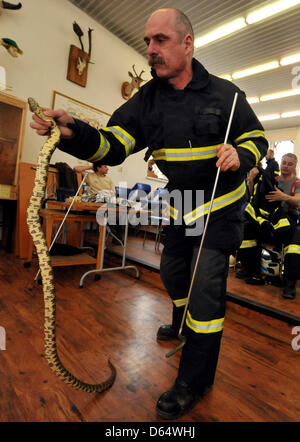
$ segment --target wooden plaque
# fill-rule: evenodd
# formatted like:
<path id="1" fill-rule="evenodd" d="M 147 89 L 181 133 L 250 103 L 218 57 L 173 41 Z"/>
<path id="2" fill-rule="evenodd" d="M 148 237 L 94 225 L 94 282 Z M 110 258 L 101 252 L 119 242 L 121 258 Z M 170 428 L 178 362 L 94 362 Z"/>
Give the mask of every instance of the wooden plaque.
<path id="1" fill-rule="evenodd" d="M 70 48 L 68 66 L 67 79 L 83 87 L 85 87 L 87 82 L 88 62 L 87 63 L 88 58 L 88 54 L 77 47 L 71 44 Z M 79 57 L 83 58 L 86 60 L 87 64 L 83 71 L 82 75 L 79 75 L 77 68 L 76 68 L 78 60 Z"/>

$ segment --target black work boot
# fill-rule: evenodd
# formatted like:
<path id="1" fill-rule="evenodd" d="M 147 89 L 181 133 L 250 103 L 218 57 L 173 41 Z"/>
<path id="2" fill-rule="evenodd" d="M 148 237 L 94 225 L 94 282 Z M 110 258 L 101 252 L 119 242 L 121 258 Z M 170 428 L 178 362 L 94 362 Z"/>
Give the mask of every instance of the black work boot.
<path id="1" fill-rule="evenodd" d="M 167 325 L 163 325 L 160 327 L 159 328 L 157 334 L 157 339 L 167 341 L 177 339 L 178 335 L 178 330 L 174 328 L 171 324 Z"/>
<path id="2" fill-rule="evenodd" d="M 296 295 L 296 280 L 294 279 L 284 277 L 284 284 L 282 296 L 287 299 L 295 299 Z"/>
<path id="3" fill-rule="evenodd" d="M 189 411 L 203 396 L 209 389 L 209 387 L 205 387 L 198 391 L 193 391 L 189 385 L 184 381 L 180 380 L 177 378 L 174 385 L 166 392 L 161 395 L 157 403 L 156 409 L 157 413 L 161 418 L 166 419 L 176 419 Z"/>
<path id="4" fill-rule="evenodd" d="M 158 330 L 157 335 L 157 339 L 160 340 L 165 340 L 165 341 L 177 339 L 181 323 L 182 317 L 184 310 L 184 306 L 180 307 L 177 307 L 173 306 L 172 323 L 173 324 L 166 325 L 162 325 Z"/>

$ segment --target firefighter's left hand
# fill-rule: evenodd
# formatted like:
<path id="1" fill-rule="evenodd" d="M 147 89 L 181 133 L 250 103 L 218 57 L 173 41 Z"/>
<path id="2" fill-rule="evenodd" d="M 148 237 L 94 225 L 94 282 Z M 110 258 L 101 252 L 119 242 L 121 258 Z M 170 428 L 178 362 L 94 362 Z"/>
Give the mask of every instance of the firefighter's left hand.
<path id="1" fill-rule="evenodd" d="M 240 167 L 240 163 L 238 155 L 236 150 L 233 146 L 229 144 L 227 144 L 223 145 L 217 146 L 217 154 L 218 160 L 216 164 L 217 167 L 220 167 L 221 171 L 225 171 L 229 170 L 234 171 L 238 170 Z"/>
<path id="2" fill-rule="evenodd" d="M 274 186 L 274 188 L 275 190 L 268 193 L 265 197 L 269 202 L 280 201 L 285 201 L 288 199 L 288 195 L 277 188 L 279 187 Z"/>

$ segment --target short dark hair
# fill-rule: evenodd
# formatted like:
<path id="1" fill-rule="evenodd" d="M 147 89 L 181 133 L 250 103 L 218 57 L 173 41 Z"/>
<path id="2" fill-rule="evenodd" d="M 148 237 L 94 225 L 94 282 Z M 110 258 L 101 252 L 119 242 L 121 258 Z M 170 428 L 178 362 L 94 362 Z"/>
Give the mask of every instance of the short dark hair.
<path id="1" fill-rule="evenodd" d="M 194 40 L 194 33 L 193 28 L 191 22 L 187 16 L 180 10 L 179 9 L 173 8 L 175 12 L 176 16 L 176 22 L 177 30 L 180 40 L 182 41 L 186 34 L 191 34 Z"/>
<path id="2" fill-rule="evenodd" d="M 93 168 L 94 172 L 97 172 L 98 167 L 101 167 L 102 165 L 102 164 L 98 162 L 94 162 L 93 164 Z"/>

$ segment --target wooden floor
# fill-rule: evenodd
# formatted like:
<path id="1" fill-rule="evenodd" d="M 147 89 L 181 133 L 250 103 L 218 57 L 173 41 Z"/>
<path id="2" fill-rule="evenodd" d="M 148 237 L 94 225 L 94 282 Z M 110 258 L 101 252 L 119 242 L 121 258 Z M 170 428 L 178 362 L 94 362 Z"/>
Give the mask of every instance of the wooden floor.
<path id="1" fill-rule="evenodd" d="M 116 272 L 104 273 L 100 281 L 94 281 L 93 277 L 86 277 L 83 290 L 78 287 L 80 276 L 87 270 L 86 266 L 54 268 L 57 297 L 57 337 L 60 356 L 67 368 L 84 381 L 96 383 L 104 380 L 109 374 L 107 358 L 111 358 L 117 369 L 117 378 L 111 389 L 101 394 L 90 394 L 75 390 L 65 384 L 51 372 L 44 357 L 43 340 L 43 300 L 41 287 L 32 284 L 37 268 L 36 262 L 29 268 L 24 268 L 22 262 L 11 255 L 2 253 L 0 257 L 0 326 L 6 329 L 6 350 L 0 350 L 0 418 L 2 422 L 151 422 L 160 421 L 155 412 L 156 402 L 161 393 L 170 387 L 176 377 L 179 353 L 167 360 L 165 353 L 174 347 L 175 343 L 160 343 L 155 340 L 157 328 L 170 320 L 171 304 L 163 288 L 158 274 L 141 268 L 141 280 L 136 280 L 133 273 Z M 300 420 L 300 352 L 292 349 L 292 326 L 228 302 L 227 314 L 218 368 L 214 388 L 191 412 L 178 420 L 188 422 L 295 422 Z"/>

